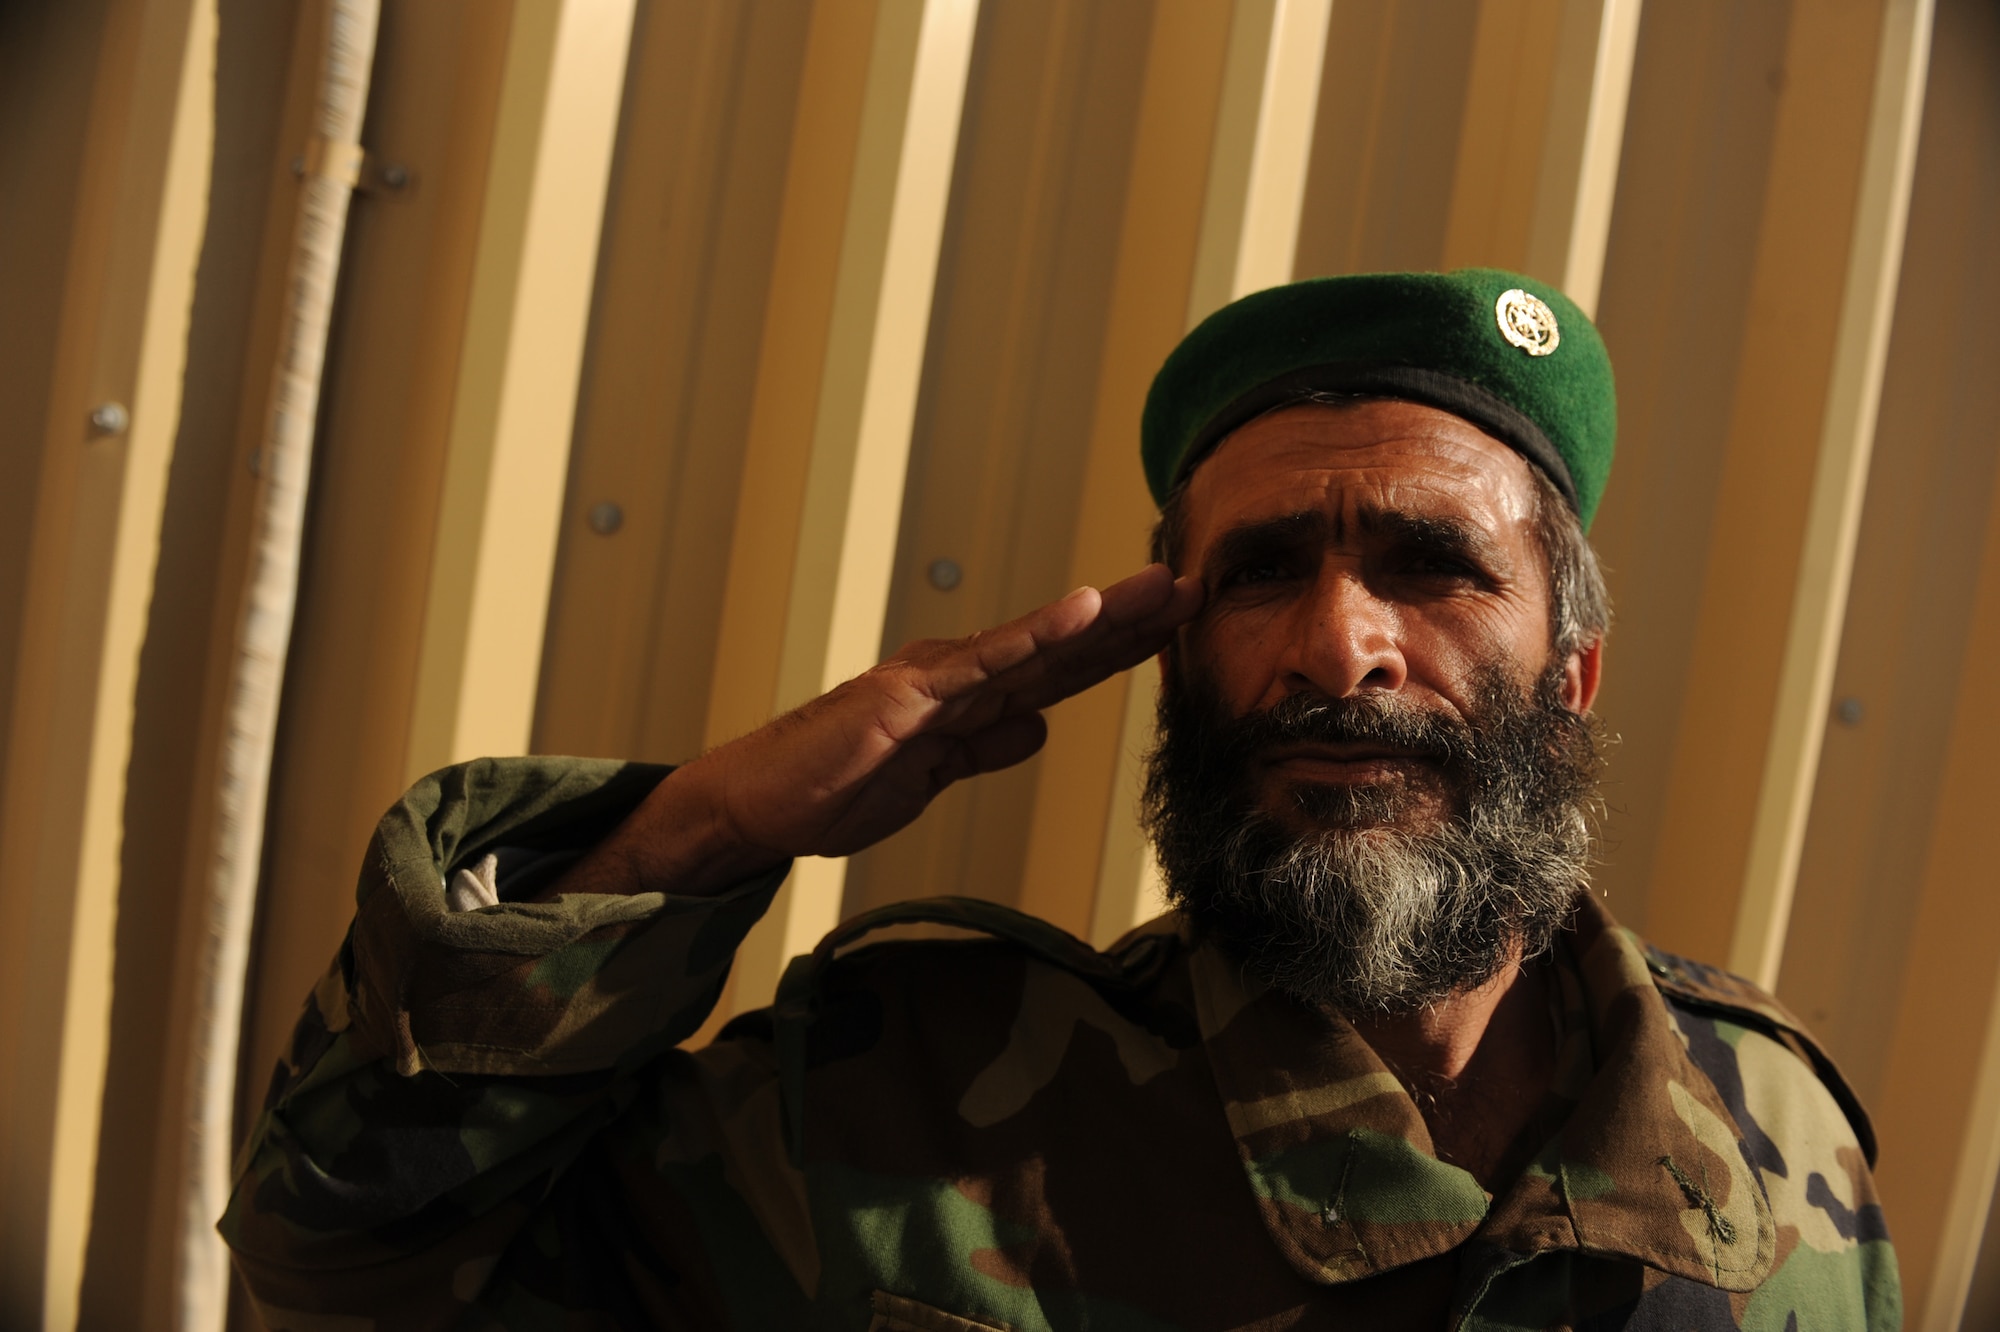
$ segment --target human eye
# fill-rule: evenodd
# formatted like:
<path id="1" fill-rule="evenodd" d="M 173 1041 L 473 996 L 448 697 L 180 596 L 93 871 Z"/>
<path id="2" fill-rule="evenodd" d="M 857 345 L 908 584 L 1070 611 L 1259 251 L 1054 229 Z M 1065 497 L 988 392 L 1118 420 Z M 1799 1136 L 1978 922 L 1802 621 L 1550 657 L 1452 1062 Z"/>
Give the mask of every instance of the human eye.
<path id="1" fill-rule="evenodd" d="M 1226 533 L 1211 550 L 1206 566 L 1206 579 L 1211 590 L 1249 595 L 1270 593 L 1283 586 L 1311 577 L 1321 547 L 1314 527 L 1292 519 L 1259 524 Z"/>
<path id="2" fill-rule="evenodd" d="M 1422 576 L 1474 579 L 1482 576 L 1484 572 L 1476 562 L 1461 554 L 1438 551 L 1423 551 L 1412 554 L 1404 563 L 1405 572 Z"/>
<path id="3" fill-rule="evenodd" d="M 1261 589 L 1288 582 L 1301 576 L 1298 557 L 1289 553 L 1265 551 L 1246 555 L 1227 564 L 1217 582 L 1224 589 Z"/>
<path id="4" fill-rule="evenodd" d="M 1456 543 L 1444 542 L 1418 542 L 1407 544 L 1393 554 L 1389 562 L 1395 573 L 1416 583 L 1442 591 L 1474 590 L 1489 587 L 1495 581 L 1491 571 L 1477 555 Z"/>
<path id="5" fill-rule="evenodd" d="M 1249 563 L 1232 570 L 1225 578 L 1226 584 L 1251 585 L 1280 581 L 1288 576 L 1290 572 L 1282 562 L 1274 559 L 1266 559 Z"/>

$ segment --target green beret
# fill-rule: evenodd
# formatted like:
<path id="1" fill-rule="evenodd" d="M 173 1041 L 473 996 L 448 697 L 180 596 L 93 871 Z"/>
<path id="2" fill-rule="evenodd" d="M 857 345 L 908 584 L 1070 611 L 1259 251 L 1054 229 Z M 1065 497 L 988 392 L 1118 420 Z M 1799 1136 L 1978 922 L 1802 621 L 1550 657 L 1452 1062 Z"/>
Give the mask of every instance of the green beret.
<path id="1" fill-rule="evenodd" d="M 1223 307 L 1191 331 L 1168 357 L 1151 386 L 1142 419 L 1142 458 L 1151 494 L 1160 503 L 1225 436 L 1258 415 L 1317 391 L 1388 397 L 1423 403 L 1458 415 L 1516 450 L 1550 476 L 1589 528 L 1608 476 L 1616 434 L 1615 386 L 1608 356 L 1594 325 L 1562 292 L 1528 277 L 1498 270 L 1466 269 L 1445 273 L 1368 274 L 1310 279 L 1254 293 Z"/>

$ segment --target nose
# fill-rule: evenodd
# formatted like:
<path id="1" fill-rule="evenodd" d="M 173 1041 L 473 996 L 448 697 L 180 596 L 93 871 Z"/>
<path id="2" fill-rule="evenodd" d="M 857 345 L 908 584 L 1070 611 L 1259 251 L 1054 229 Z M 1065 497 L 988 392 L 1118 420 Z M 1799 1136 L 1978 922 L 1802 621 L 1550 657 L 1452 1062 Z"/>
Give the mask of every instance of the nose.
<path id="1" fill-rule="evenodd" d="M 1281 683 L 1286 693 L 1313 692 L 1336 699 L 1374 690 L 1400 691 L 1409 674 L 1400 641 L 1401 622 L 1396 607 L 1369 588 L 1359 569 L 1330 560 L 1322 569 L 1311 594 L 1299 604 L 1299 621 L 1288 643 L 1281 665 Z"/>

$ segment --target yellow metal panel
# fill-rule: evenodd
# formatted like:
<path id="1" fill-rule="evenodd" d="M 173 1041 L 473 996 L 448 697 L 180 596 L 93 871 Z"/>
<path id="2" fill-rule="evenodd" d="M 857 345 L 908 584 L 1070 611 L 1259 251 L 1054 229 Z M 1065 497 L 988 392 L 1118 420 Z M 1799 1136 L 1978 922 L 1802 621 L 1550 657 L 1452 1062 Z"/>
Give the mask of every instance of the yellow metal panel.
<path id="1" fill-rule="evenodd" d="M 1154 511 L 1138 462 L 1138 419 L 1151 376 L 1186 328 L 1189 293 L 1195 282 L 1217 115 L 1229 64 L 1231 15 L 1224 7 L 1193 0 L 1162 0 L 1154 15 L 1123 209 L 1066 582 L 1104 586 L 1140 564 Z M 1079 933 L 1097 933 L 1093 918 L 1102 915 L 1114 934 L 1137 908 L 1131 900 L 1144 865 L 1134 838 L 1107 852 L 1107 829 L 1132 827 L 1137 811 L 1116 794 L 1130 698 L 1142 718 L 1150 715 L 1151 695 L 1135 673 L 1106 682 L 1049 710 L 1050 729 L 1030 819 L 1019 906 Z"/>
<path id="2" fill-rule="evenodd" d="M 2000 53 L 2000 12 L 1975 5 L 1942 8 L 1883 398 L 1833 689 L 1835 701 L 1821 754 L 1778 992 L 1829 1044 L 1866 1103 L 1876 1102 L 1895 1024 L 1895 997 L 1905 982 L 1906 948 L 1925 863 L 1916 850 L 1929 837 L 1956 695 L 1945 683 L 1960 676 L 2000 444 L 1989 423 L 2000 414 L 2000 381 L 1967 369 L 2000 361 L 2000 334 L 1989 314 L 2000 301 L 2000 269 L 1990 256 L 1994 201 L 2000 197 L 2000 106 L 1993 66 Z"/>
<path id="3" fill-rule="evenodd" d="M 1334 8 L 1297 264 L 1298 275 L 1488 264 L 1519 269 L 1561 286 L 1588 311 L 1595 306 L 1618 171 L 1640 14 L 1638 0 L 1465 0 L 1446 12 L 1400 0 L 1370 0 Z"/>
<path id="4" fill-rule="evenodd" d="M 1482 0 L 1464 96 L 1463 121 L 1441 267 L 1480 265 L 1517 269 L 1562 287 L 1588 312 L 1596 306 L 1640 16 L 1638 0 Z"/>
<path id="5" fill-rule="evenodd" d="M 1663 812 L 1700 614 L 1702 566 L 1730 433 L 1730 414 L 1751 307 L 1757 248 L 1782 92 L 1789 10 L 1776 6 L 1741 6 L 1730 0 L 1684 0 L 1645 9 L 1599 319 L 1617 371 L 1620 403 L 1618 459 L 1591 537 L 1607 569 L 1619 621 L 1610 639 L 1598 712 L 1612 733 L 1605 860 L 1595 877 L 1626 924 L 1648 928 L 1653 857 L 1667 832 Z"/>
<path id="6" fill-rule="evenodd" d="M 1903 246 L 1932 27 L 1932 0 L 1896 0 L 1884 7 L 1864 161 L 1843 288 L 1839 328 L 1827 377 L 1826 400 L 1780 675 L 1728 965 L 1768 987 L 1775 987 L 1825 721 L 1875 428 Z"/>
<path id="7" fill-rule="evenodd" d="M 154 585 L 168 468 L 179 418 L 196 263 L 207 207 L 213 134 L 216 15 L 213 0 L 196 0 L 191 17 L 165 16 L 185 23 L 185 47 L 171 125 L 131 401 L 131 425 L 106 599 L 95 712 L 89 738 L 89 780 L 83 807 L 68 983 L 61 1007 L 63 1046 L 58 1080 L 43 1324 L 52 1329 L 76 1325 L 93 1196 L 109 1040 L 115 914 L 120 884 L 120 856 L 140 657 Z M 174 35 L 171 27 L 147 35 L 162 42 Z"/>
<path id="8" fill-rule="evenodd" d="M 1468 80 L 1441 268 L 1477 265 L 1522 269 L 1539 256 L 1535 224 L 1548 210 L 1540 205 L 1546 146 L 1557 85 L 1567 55 L 1572 65 L 1578 54 L 1574 41 L 1566 42 L 1567 17 L 1577 6 L 1540 0 L 1482 0 Z M 1550 281 L 1557 275 L 1536 273 Z"/>
<path id="9" fill-rule="evenodd" d="M 799 703 L 873 664 L 881 637 L 913 418 L 978 7 L 975 0 L 925 0 L 921 7 L 891 3 L 882 9 L 871 59 L 806 479 L 778 672 L 778 707 Z M 838 919 L 846 861 L 807 857 L 796 868 L 739 953 L 732 1000 L 738 1009 L 767 1003 L 786 959 L 809 949 Z"/>
<path id="10" fill-rule="evenodd" d="M 779 692 L 779 671 L 811 449 L 823 378 L 809 370 L 826 363 L 873 47 L 878 24 L 875 5 L 822 0 L 814 5 L 797 98 L 796 114 L 725 582 L 704 741 L 716 745 L 769 719 Z"/>
<path id="11" fill-rule="evenodd" d="M 1990 847 L 1992 812 L 2000 803 L 2000 774 L 1992 760 L 1992 740 L 2000 728 L 2000 589 L 2000 486 L 1993 492 L 1935 811 L 1927 844 L 1911 850 L 1925 862 L 1909 948 L 1910 964 L 1876 1115 L 1884 1146 L 1880 1173 L 1885 1209 L 1891 1217 L 1910 1304 L 1909 1327 L 1929 1330 L 1956 1327 L 2000 1159 L 2000 908 Z"/>
<path id="12" fill-rule="evenodd" d="M 1873 109 L 1852 90 L 1874 85 L 1884 6 L 1854 3 L 1802 6 L 1793 11 L 1785 58 L 1786 79 L 1779 105 L 1721 473 L 1706 549 L 1688 683 L 1681 702 L 1671 776 L 1660 811 L 1647 923 L 1655 938 L 1670 948 L 1711 959 L 1730 958 L 1776 710 L 1781 706 L 1787 638 L 1811 516 L 1812 489 L 1823 437 L 1839 426 L 1826 416 L 1847 298 L 1845 285 Z"/>
<path id="13" fill-rule="evenodd" d="M 407 777 L 480 755 L 524 753 L 528 746 L 597 250 L 632 25 L 633 0 L 524 0 L 516 12 L 495 135 L 431 568 Z"/>
<path id="14" fill-rule="evenodd" d="M 2000 1308 L 2000 1235 L 1988 1223 L 1979 1279 L 1966 1297 L 1996 1168 L 1991 1044 L 2000 1030 L 1984 1009 L 2000 960 L 1982 915 L 1997 878 L 1980 856 L 1983 833 L 1966 812 L 1991 783 L 1969 767 L 1969 751 L 1990 743 L 1991 636 L 1992 590 L 2000 443 L 1990 425 L 2000 407 L 2000 383 L 1981 369 L 2000 359 L 2000 334 L 1991 318 L 2000 283 L 1991 244 L 2000 176 L 2000 12 L 1977 1 L 1940 4 L 1881 411 L 1833 689 L 1836 701 L 1820 758 L 1780 979 L 1780 995 L 1816 1029 L 1878 1120 L 1890 1222 L 1910 1285 L 1915 1327 L 1952 1327 L 1963 1298 L 1965 1328 L 1991 1327 Z"/>
<path id="15" fill-rule="evenodd" d="M 1984 1232 L 1970 1288 L 1965 1297 L 1959 1327 L 1971 1329 L 1986 1328 L 2000 1325 L 2000 1208 L 1989 1207 L 1985 1220 Z M 2000 1201 L 2000 1194 L 1996 1194 L 1996 1201 Z"/>
<path id="16" fill-rule="evenodd" d="M 702 749 L 730 549 L 772 277 L 811 9 L 802 7 L 680 0 L 642 8 L 604 240 L 533 742 L 536 751 L 683 761 Z"/>
<path id="17" fill-rule="evenodd" d="M 1083 6 L 1062 0 L 1030 0 L 987 8 L 981 27 L 916 433 L 883 648 L 913 639 L 961 637 L 1059 596 L 1070 588 L 1070 549 L 1141 83 L 1149 7 L 1141 0 Z M 912 827 L 855 859 L 843 905 L 847 912 L 928 893 L 964 893 L 1012 903 L 1022 891 L 1024 836 L 1041 767 L 1032 762 L 946 791 Z"/>
<path id="18" fill-rule="evenodd" d="M 1477 0 L 1344 0 L 1333 7 L 1295 265 L 1298 276 L 1436 268 L 1442 259 L 1479 8 Z"/>
<path id="19" fill-rule="evenodd" d="M 1293 278 L 1303 199 L 1327 43 L 1332 0 L 1279 0 L 1271 19 L 1255 133 L 1243 203 L 1244 219 L 1236 253 L 1231 295 L 1238 296 L 1287 282 Z"/>
<path id="20" fill-rule="evenodd" d="M 1544 191 L 1537 204 L 1546 200 L 1567 213 L 1567 224 L 1546 260 L 1538 256 L 1530 261 L 1537 265 L 1562 259 L 1561 287 L 1586 313 L 1595 316 L 1619 170 L 1640 21 L 1640 0 L 1598 0 L 1585 10 L 1596 22 L 1584 26 L 1592 35 L 1589 80 L 1581 90 L 1574 87 L 1575 72 L 1580 60 L 1569 66 L 1571 83 L 1557 95 L 1557 104 L 1568 109 L 1562 119 L 1577 126 L 1575 140 L 1556 139 L 1556 125 L 1551 125 L 1550 159 L 1575 163 L 1573 178 L 1564 172 L 1559 190 Z M 1560 211 L 1548 221 L 1546 233 L 1553 239 L 1564 219 Z"/>
<path id="21" fill-rule="evenodd" d="M 115 838 L 130 740 L 129 720 L 185 344 L 188 292 L 206 176 L 203 77 L 213 25 L 195 23 L 187 0 L 140 5 L 79 5 L 40 15 L 38 30 L 14 31 L 1 74 L 26 116 L 7 122 L 0 237 L 19 276 L 8 281 L 8 322 L 24 356 L 10 361 L 0 392 L 14 424 L 1 459 L 14 477 L 0 629 L 6 746 L 0 784 L 0 1212 L 0 1323 L 65 1328 L 75 1320 L 106 1047 L 110 935 L 117 870 L 103 840 Z"/>
<path id="22" fill-rule="evenodd" d="M 1245 202 L 1250 189 L 1271 54 L 1273 26 L 1277 16 L 1277 0 L 1235 0 L 1230 6 L 1226 40 L 1218 48 L 1225 61 L 1208 135 L 1208 166 L 1194 269 L 1188 287 L 1183 330 L 1234 297 L 1246 217 Z"/>

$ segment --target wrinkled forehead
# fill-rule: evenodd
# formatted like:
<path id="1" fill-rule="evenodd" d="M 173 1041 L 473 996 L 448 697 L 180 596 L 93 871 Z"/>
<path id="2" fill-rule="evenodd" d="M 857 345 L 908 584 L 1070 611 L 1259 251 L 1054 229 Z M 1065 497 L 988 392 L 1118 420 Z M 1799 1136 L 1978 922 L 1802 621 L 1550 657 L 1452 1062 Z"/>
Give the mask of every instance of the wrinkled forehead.
<path id="1" fill-rule="evenodd" d="M 1245 424 L 1223 441 L 1188 477 L 1185 498 L 1186 537 L 1197 546 L 1217 530 L 1286 513 L 1319 510 L 1337 522 L 1369 521 L 1390 515 L 1451 520 L 1470 524 L 1498 537 L 1532 523 L 1537 495 L 1529 464 L 1519 453 L 1458 416 L 1424 405 L 1392 400 L 1370 400 L 1352 404 L 1301 404 L 1274 411 Z"/>

